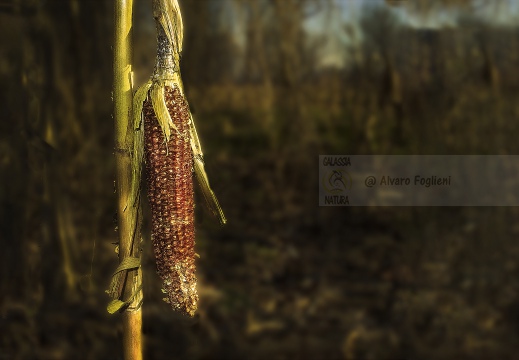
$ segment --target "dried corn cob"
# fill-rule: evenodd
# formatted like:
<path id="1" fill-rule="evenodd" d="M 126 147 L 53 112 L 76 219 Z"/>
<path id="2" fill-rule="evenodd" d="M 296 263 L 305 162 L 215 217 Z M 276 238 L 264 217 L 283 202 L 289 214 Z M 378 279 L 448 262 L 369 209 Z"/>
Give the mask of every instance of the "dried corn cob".
<path id="1" fill-rule="evenodd" d="M 179 71 L 179 63 L 182 41 L 182 22 L 177 0 L 154 0 L 154 15 L 157 22 L 158 40 L 157 63 L 153 77 L 137 91 L 134 97 L 134 109 L 135 129 L 140 136 L 135 136 L 134 153 L 134 175 L 132 192 L 138 191 L 140 179 L 140 164 L 143 156 L 146 162 L 148 189 L 148 198 L 152 215 L 152 240 L 158 273 L 163 282 L 163 291 L 169 296 L 165 299 L 175 309 L 190 315 L 196 311 L 198 298 L 196 287 L 195 266 L 194 202 L 193 183 L 192 179 L 194 170 L 201 186 L 204 196 L 214 214 L 218 216 L 223 225 L 226 221 L 216 198 L 209 185 L 204 168 L 202 152 L 188 104 L 185 98 Z M 137 121 L 142 117 L 144 121 Z"/>
<path id="2" fill-rule="evenodd" d="M 152 238 L 158 273 L 162 280 L 164 289 L 168 296 L 168 302 L 176 309 L 191 315 L 195 312 L 198 299 L 196 289 L 195 266 L 194 262 L 195 254 L 193 172 L 193 154 L 191 148 L 189 132 L 189 111 L 187 103 L 177 87 L 165 87 L 165 102 L 172 120 L 177 129 L 166 142 L 153 108 L 152 101 L 148 99 L 143 104 L 145 157 L 146 162 L 148 189 L 148 198 L 152 215 Z"/>

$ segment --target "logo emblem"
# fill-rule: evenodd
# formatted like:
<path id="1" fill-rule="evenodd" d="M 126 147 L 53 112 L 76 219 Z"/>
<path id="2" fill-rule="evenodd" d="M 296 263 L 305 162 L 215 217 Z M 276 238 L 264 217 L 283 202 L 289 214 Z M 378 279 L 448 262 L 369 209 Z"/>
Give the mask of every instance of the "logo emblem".
<path id="1" fill-rule="evenodd" d="M 341 194 L 351 189 L 352 183 L 351 177 L 349 173 L 342 169 L 331 169 L 327 171 L 326 170 L 321 180 L 323 188 L 330 194 Z"/>

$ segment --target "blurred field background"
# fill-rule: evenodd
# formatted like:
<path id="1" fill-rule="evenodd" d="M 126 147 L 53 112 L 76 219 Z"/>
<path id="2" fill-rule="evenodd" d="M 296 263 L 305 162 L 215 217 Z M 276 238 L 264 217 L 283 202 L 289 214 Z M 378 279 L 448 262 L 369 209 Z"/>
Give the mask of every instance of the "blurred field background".
<path id="1" fill-rule="evenodd" d="M 180 0 L 186 28 L 182 68 L 185 86 L 205 151 L 209 177 L 230 222 L 222 228 L 197 201 L 197 239 L 200 310 L 195 320 L 176 315 L 163 300 L 151 253 L 148 217 L 144 224 L 145 252 L 144 315 L 145 359 L 381 359 L 516 359 L 519 351 L 519 223 L 518 208 L 382 208 L 318 208 L 318 154 L 519 154 L 518 130 L 519 104 L 519 2 L 515 0 L 400 1 L 346 0 Z M 112 70 L 113 2 L 97 0 L 0 0 L 0 359 L 122 359 L 120 317 L 107 315 L 108 296 L 104 293 L 117 262 L 115 213 L 112 100 Z M 136 87 L 147 79 L 154 67 L 155 39 L 150 0 L 135 0 L 134 64 Z"/>

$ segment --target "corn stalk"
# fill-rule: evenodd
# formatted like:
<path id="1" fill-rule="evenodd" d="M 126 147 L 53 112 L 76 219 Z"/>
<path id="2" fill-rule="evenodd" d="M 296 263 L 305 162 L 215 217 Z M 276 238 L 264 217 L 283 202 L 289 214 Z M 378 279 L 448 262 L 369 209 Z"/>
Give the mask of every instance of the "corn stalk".
<path id="1" fill-rule="evenodd" d="M 132 47 L 131 36 L 133 0 L 115 0 L 114 67 L 114 86 L 113 90 L 115 131 L 116 184 L 118 198 L 119 266 L 114 273 L 108 293 L 112 296 L 113 300 L 108 307 L 109 313 L 123 312 L 123 334 L 124 360 L 137 360 L 142 359 L 142 313 L 141 309 L 142 301 L 142 276 L 140 263 L 141 251 L 140 221 L 141 215 L 139 191 L 134 190 L 139 181 L 134 175 L 133 166 L 133 147 L 135 134 L 132 117 L 132 76 L 131 61 Z"/>

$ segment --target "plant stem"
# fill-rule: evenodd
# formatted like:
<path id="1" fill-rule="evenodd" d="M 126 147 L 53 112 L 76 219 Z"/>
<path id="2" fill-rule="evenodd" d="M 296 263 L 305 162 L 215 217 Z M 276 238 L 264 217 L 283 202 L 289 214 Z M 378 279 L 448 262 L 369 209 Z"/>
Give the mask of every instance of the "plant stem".
<path id="1" fill-rule="evenodd" d="M 119 258 L 121 263 L 128 256 L 140 257 L 140 243 L 135 244 L 136 239 L 140 240 L 139 220 L 140 214 L 140 207 L 138 201 L 136 206 L 129 202 L 132 182 L 131 153 L 134 133 L 131 124 L 132 89 L 131 78 L 131 55 L 132 51 L 131 42 L 132 14 L 133 0 L 115 0 L 114 63 L 114 86 L 113 93 L 114 105 L 115 139 L 116 177 L 118 200 Z M 142 297 L 139 289 L 142 279 L 140 267 L 136 270 L 128 270 L 124 284 L 123 299 L 128 299 L 138 292 L 124 312 L 123 317 L 123 336 L 124 360 L 142 360 L 142 313 L 141 309 Z"/>
<path id="2" fill-rule="evenodd" d="M 137 311 L 125 311 L 123 315 L 123 351 L 125 360 L 142 360 L 142 338 L 141 334 L 142 324 L 142 312 L 140 309 Z"/>

